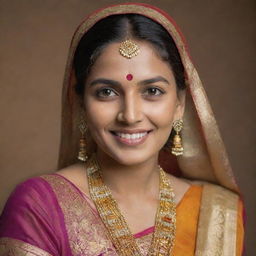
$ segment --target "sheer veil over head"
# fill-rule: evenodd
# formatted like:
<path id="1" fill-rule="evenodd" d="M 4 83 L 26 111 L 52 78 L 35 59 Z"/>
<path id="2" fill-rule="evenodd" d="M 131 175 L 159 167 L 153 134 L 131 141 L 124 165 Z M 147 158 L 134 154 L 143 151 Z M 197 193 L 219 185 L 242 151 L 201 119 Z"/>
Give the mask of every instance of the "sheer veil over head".
<path id="1" fill-rule="evenodd" d="M 78 126 L 80 111 L 79 97 L 75 91 L 75 85 L 76 81 L 73 69 L 73 57 L 80 40 L 91 27 L 100 20 L 111 15 L 120 14 L 139 14 L 147 17 L 162 25 L 174 40 L 179 52 L 184 66 L 187 85 L 186 107 L 184 117 L 184 127 L 182 131 L 184 154 L 176 158 L 165 152 L 161 153 L 160 158 L 160 163 L 166 171 L 178 171 L 183 177 L 195 180 L 201 180 L 215 183 L 234 191 L 238 191 L 221 136 L 214 116 L 204 89 L 197 72 L 191 60 L 183 37 L 173 19 L 165 12 L 153 6 L 147 4 L 127 3 L 107 7 L 96 11 L 90 15 L 80 24 L 73 37 L 70 48 L 65 73 L 62 96 L 61 142 L 60 146 L 58 168 L 63 168 L 77 162 L 77 156 L 79 140 L 80 136 Z"/>

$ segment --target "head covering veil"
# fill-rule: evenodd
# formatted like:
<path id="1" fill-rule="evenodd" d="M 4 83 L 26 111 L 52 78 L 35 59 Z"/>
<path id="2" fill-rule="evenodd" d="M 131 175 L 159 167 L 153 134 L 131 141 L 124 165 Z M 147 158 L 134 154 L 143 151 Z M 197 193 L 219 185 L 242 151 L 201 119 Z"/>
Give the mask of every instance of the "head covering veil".
<path id="1" fill-rule="evenodd" d="M 165 169 L 170 170 L 177 169 L 183 177 L 191 179 L 213 182 L 234 191 L 238 191 L 223 142 L 221 138 L 219 130 L 206 94 L 197 72 L 190 58 L 184 38 L 172 18 L 165 12 L 153 6 L 147 4 L 127 3 L 107 7 L 96 11 L 90 15 L 80 24 L 73 37 L 70 48 L 65 73 L 62 95 L 62 106 L 61 137 L 58 166 L 59 170 L 60 169 L 77 162 L 77 156 L 79 140 L 80 136 L 78 126 L 80 110 L 79 98 L 75 91 L 75 77 L 73 69 L 73 59 L 75 51 L 82 36 L 98 21 L 108 16 L 118 14 L 139 14 L 147 17 L 162 25 L 167 30 L 174 40 L 179 52 L 184 66 L 186 79 L 188 88 L 187 89 L 186 104 L 184 116 L 184 127 L 182 134 L 184 154 L 176 158 L 172 157 L 171 154 L 163 153 L 160 156 L 160 163 Z"/>

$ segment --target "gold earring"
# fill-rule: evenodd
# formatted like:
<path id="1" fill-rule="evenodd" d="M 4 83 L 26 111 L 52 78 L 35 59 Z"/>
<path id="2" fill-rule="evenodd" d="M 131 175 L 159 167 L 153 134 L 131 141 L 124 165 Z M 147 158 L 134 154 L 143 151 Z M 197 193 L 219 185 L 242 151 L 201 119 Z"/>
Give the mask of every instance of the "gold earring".
<path id="1" fill-rule="evenodd" d="M 86 143 L 85 134 L 87 129 L 87 125 L 84 119 L 82 114 L 81 113 L 81 118 L 78 128 L 79 126 L 79 128 L 81 135 L 79 142 L 79 146 L 78 159 L 84 162 L 88 159 L 86 148 Z"/>
<path id="2" fill-rule="evenodd" d="M 183 127 L 183 120 L 181 119 L 177 120 L 173 123 L 173 129 L 174 129 L 176 133 L 173 139 L 173 144 L 171 149 L 171 153 L 176 156 L 183 155 L 183 152 L 182 139 L 180 135 L 181 134 L 179 134 Z"/>

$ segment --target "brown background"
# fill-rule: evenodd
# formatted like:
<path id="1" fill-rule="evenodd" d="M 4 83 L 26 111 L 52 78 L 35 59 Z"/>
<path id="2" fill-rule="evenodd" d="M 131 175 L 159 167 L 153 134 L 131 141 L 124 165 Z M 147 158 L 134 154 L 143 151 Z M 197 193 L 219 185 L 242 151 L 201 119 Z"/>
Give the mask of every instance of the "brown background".
<path id="1" fill-rule="evenodd" d="M 16 184 L 29 177 L 52 171 L 56 169 L 59 140 L 61 91 L 64 69 L 69 45 L 73 32 L 85 15 L 99 7 L 124 1 L 98 0 L 99 1 L 72 0 L 60 1 L 56 0 L 8 0 L 0 2 L 0 36 L 1 40 L 0 55 L 0 105 L 1 128 L 0 143 L 1 147 L 0 152 L 1 181 L 0 186 L 0 210 L 6 200 L 8 195 Z M 246 244 L 248 255 L 255 255 L 256 219 L 256 170 L 256 138 L 255 105 L 256 87 L 255 83 L 256 65 L 256 33 L 255 0 L 227 0 L 223 1 L 191 0 L 169 0 L 149 1 L 143 0 L 166 10 L 178 23 L 187 39 L 193 60 L 203 81 L 224 138 L 233 168 L 245 199 L 248 218 Z"/>

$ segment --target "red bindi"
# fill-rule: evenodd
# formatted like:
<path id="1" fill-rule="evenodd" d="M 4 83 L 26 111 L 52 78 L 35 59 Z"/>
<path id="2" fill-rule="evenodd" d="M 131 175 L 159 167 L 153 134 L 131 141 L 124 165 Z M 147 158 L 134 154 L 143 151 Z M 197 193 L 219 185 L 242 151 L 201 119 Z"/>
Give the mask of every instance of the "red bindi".
<path id="1" fill-rule="evenodd" d="M 133 75 L 132 74 L 128 74 L 126 77 L 127 80 L 130 81 L 133 79 Z"/>

